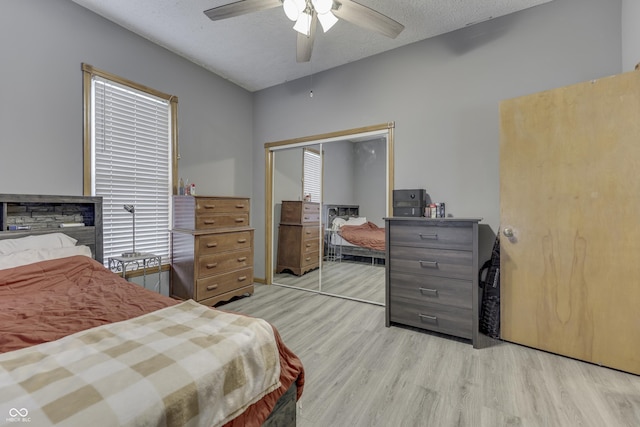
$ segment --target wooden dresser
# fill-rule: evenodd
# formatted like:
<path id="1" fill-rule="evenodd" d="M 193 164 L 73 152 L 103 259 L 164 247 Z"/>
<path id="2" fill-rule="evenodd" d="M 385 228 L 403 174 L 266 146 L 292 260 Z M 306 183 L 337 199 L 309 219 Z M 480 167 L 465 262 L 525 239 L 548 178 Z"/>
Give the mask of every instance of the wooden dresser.
<path id="1" fill-rule="evenodd" d="M 282 206 L 278 237 L 278 252 L 276 273 L 287 271 L 299 276 L 319 267 L 319 258 L 321 249 L 320 228 L 320 203 L 297 201 L 283 201 Z"/>
<path id="2" fill-rule="evenodd" d="M 436 219 L 404 218 L 386 218 L 386 326 L 396 323 L 468 339 L 476 346 L 478 337 L 478 223 L 478 218 L 464 219 L 442 218 Z"/>
<path id="3" fill-rule="evenodd" d="M 171 296 L 182 299 L 191 299 L 210 306 L 233 297 L 253 293 L 253 250 L 254 230 L 249 226 L 250 203 L 249 198 L 196 196 L 173 196 L 173 227 L 171 231 L 172 251 Z"/>

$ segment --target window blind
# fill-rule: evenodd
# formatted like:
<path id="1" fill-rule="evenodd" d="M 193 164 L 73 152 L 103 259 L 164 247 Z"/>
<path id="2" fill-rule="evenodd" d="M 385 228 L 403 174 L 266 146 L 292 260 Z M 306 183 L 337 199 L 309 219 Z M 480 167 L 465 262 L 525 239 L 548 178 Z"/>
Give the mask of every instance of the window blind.
<path id="1" fill-rule="evenodd" d="M 169 257 L 170 198 L 171 192 L 171 110 L 169 102 L 133 88 L 94 75 L 92 82 L 92 194 L 103 197 L 104 253 L 105 261 L 110 256 L 119 256 L 133 250 L 133 216 L 123 208 L 124 204 L 135 205 L 135 251 L 153 253 L 168 261 Z"/>
<path id="2" fill-rule="evenodd" d="M 320 153 L 309 149 L 304 148 L 303 169 L 303 196 L 309 194 L 311 195 L 311 201 L 316 202 L 321 202 L 321 160 Z"/>

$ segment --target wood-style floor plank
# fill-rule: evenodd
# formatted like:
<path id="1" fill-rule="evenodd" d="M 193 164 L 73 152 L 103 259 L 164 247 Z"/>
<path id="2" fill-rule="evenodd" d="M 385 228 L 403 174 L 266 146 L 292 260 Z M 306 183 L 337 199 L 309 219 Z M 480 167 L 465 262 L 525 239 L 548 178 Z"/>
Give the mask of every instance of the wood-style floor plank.
<path id="1" fill-rule="evenodd" d="M 282 287 L 256 284 L 254 295 L 224 304 L 221 308 L 264 318 L 278 328 L 285 342 L 301 359 L 305 367 L 306 384 L 298 409 L 298 427 L 353 426 L 474 426 L 545 426 L 640 427 L 640 377 L 517 345 L 488 339 L 485 347 L 476 350 L 466 342 L 402 327 L 384 327 L 384 307 Z"/>

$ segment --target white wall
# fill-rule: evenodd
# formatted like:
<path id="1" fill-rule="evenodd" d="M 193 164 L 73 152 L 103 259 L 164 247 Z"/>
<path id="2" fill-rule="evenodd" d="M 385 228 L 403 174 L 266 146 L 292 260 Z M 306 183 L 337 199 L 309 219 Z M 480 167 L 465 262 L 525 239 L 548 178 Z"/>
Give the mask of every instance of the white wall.
<path id="1" fill-rule="evenodd" d="M 324 162 L 323 167 L 323 203 L 328 204 L 355 204 L 353 183 L 355 178 L 353 143 L 348 141 L 341 141 L 339 142 L 332 142 L 323 144 L 323 150 L 324 154 L 323 159 Z"/>
<path id="2" fill-rule="evenodd" d="M 635 65 L 640 63 L 640 0 L 622 0 L 622 71 L 629 71 L 634 70 Z"/>
<path id="3" fill-rule="evenodd" d="M 491 235 L 499 226 L 499 103 L 504 99 L 619 73 L 621 69 L 621 0 L 555 0 L 549 3 L 375 56 L 315 75 L 313 79 L 314 98 L 309 97 L 309 78 L 301 79 L 254 93 L 254 206 L 264 204 L 264 192 L 260 185 L 264 175 L 264 143 L 395 121 L 395 188 L 426 188 L 432 199 L 447 203 L 447 212 L 459 217 L 483 217 L 485 239 L 484 254 L 490 253 Z M 264 268 L 258 263 L 264 256 L 264 232 L 258 228 L 256 235 L 256 277 L 264 277 Z M 258 226 L 265 221 L 258 211 L 253 223 Z M 281 117 L 288 117 L 289 126 L 282 126 Z"/>
<path id="4" fill-rule="evenodd" d="M 374 139 L 376 140 L 363 141 L 353 144 L 353 149 L 355 153 L 354 172 L 354 202 L 360 206 L 359 212 L 361 216 L 380 227 L 384 227 L 385 223 L 383 219 L 386 215 L 386 201 L 387 153 L 386 148 L 387 144 L 386 139 Z"/>
<path id="5" fill-rule="evenodd" d="M 20 193 L 81 195 L 83 186 L 82 72 L 82 62 L 178 97 L 179 103 L 180 175 L 196 183 L 199 194 L 252 196 L 252 94 L 243 89 L 67 0 L 1 0 L 0 5 L 0 92 L 3 98 L 0 104 L 0 193 Z"/>

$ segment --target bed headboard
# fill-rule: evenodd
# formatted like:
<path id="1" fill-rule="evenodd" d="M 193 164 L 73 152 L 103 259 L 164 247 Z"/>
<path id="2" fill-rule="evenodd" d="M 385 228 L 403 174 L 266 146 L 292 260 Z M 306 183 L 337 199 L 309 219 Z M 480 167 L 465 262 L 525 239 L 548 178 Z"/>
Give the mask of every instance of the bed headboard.
<path id="1" fill-rule="evenodd" d="M 330 228 L 332 225 L 333 221 L 336 217 L 340 217 L 346 219 L 350 217 L 359 217 L 359 205 L 351 205 L 329 204 L 324 204 L 323 207 L 323 223 L 325 227 Z"/>
<path id="2" fill-rule="evenodd" d="M 31 195 L 0 194 L 0 239 L 9 239 L 57 232 L 61 232 L 77 240 L 77 245 L 84 245 L 89 246 L 95 259 L 99 262 L 103 261 L 102 197 L 77 196 Z"/>

